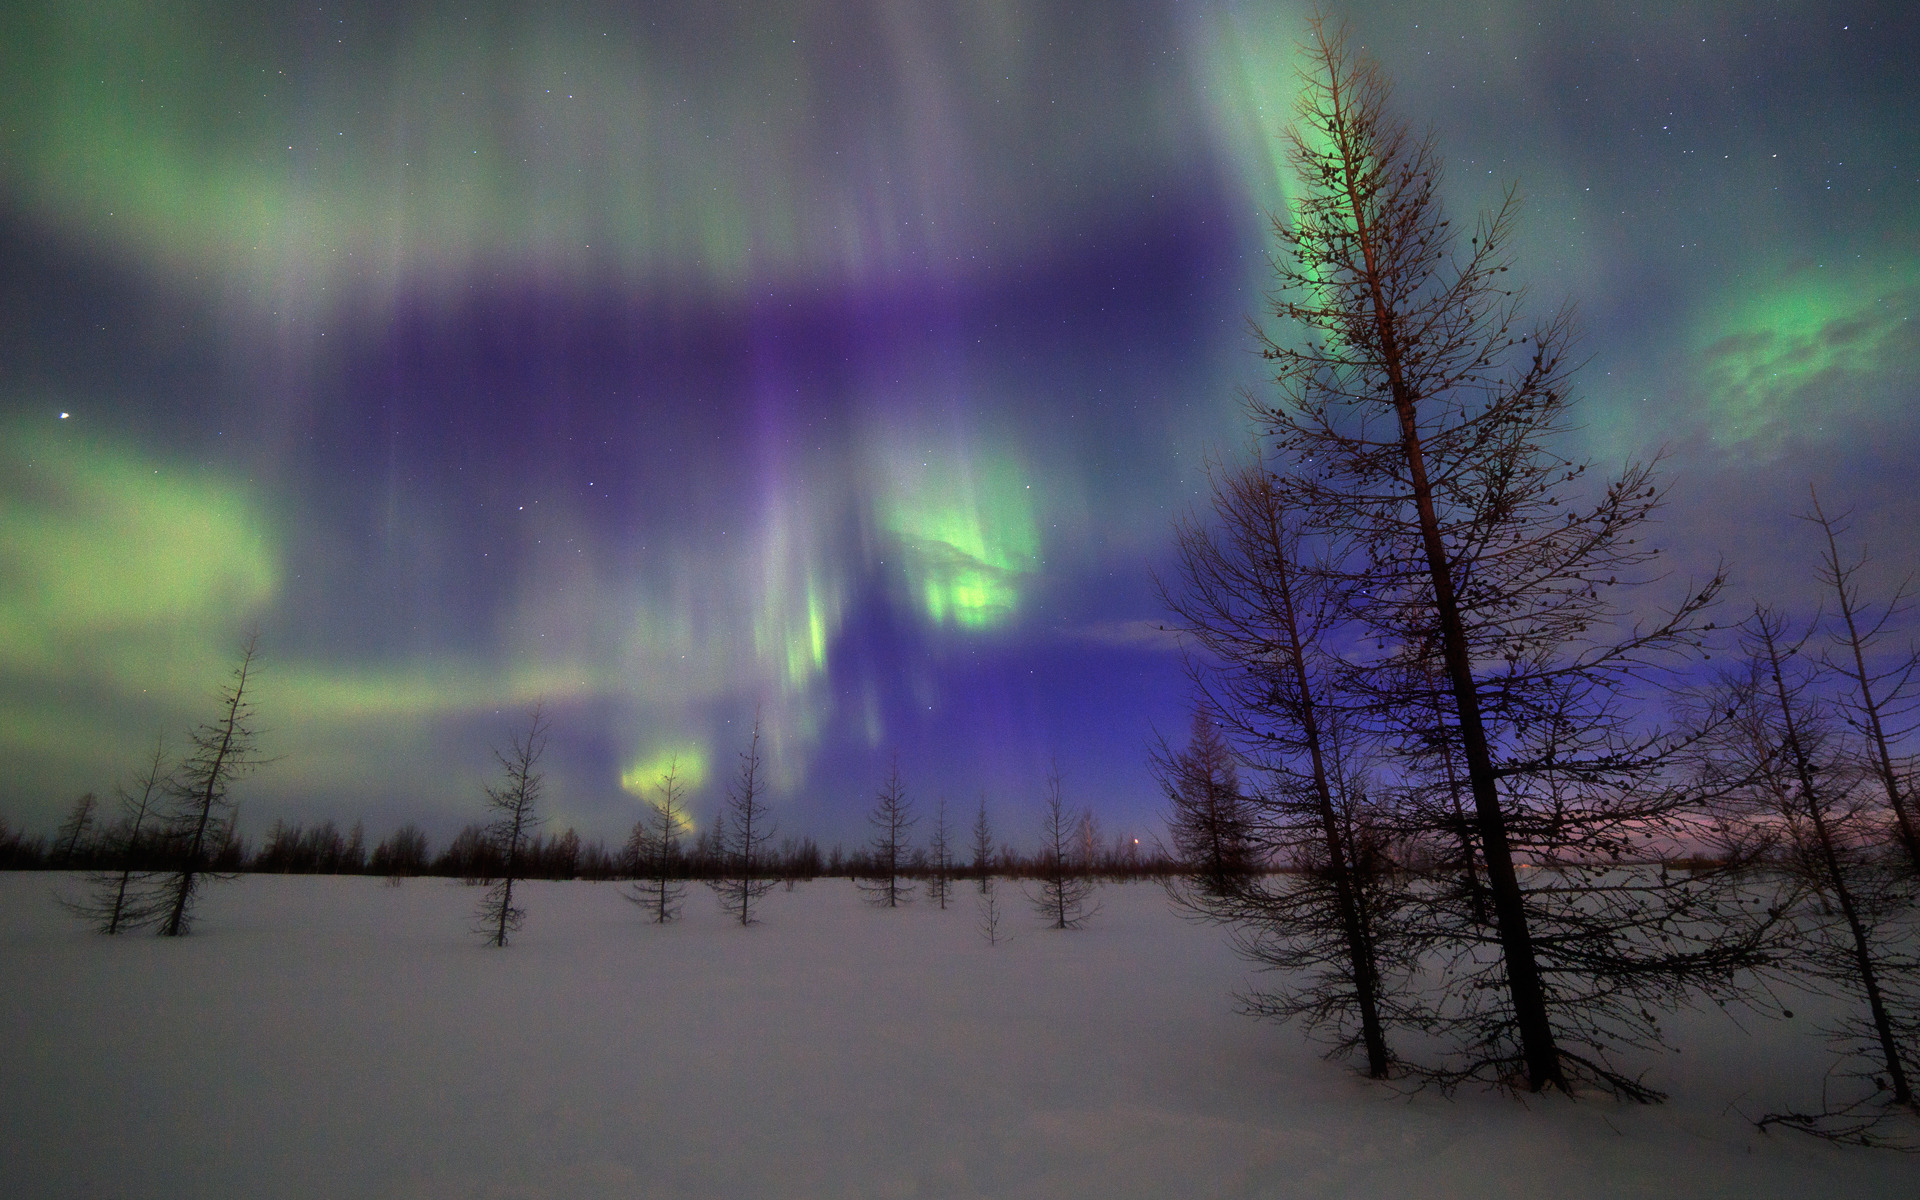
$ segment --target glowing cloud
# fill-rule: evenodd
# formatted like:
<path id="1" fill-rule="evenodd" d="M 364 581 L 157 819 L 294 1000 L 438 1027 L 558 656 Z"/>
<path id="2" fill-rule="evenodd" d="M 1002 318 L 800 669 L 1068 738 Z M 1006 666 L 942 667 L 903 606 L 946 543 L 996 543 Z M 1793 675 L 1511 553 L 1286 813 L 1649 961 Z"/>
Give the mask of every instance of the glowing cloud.
<path id="1" fill-rule="evenodd" d="M 643 800 L 655 799 L 662 779 L 670 769 L 677 771 L 678 781 L 683 796 L 698 792 L 708 782 L 710 767 L 709 756 L 704 746 L 693 741 L 657 747 L 624 770 L 620 779 L 622 789 Z"/>
<path id="2" fill-rule="evenodd" d="M 8 531 L 0 546 L 0 662 L 10 674 L 67 676 L 78 666 L 122 692 L 157 688 L 197 690 L 204 682 L 206 650 L 234 635 L 235 623 L 262 609 L 275 595 L 280 570 L 270 523 L 247 487 L 222 475 L 142 457 L 128 450 L 14 428 L 0 438 L 0 523 Z"/>
<path id="3" fill-rule="evenodd" d="M 1710 433 L 1722 445 L 1810 436 L 1837 408 L 1872 401 L 1871 379 L 1889 370 L 1918 336 L 1911 314 L 1920 309 L 1920 265 L 1911 260 L 1871 271 L 1824 266 L 1783 273 L 1771 287 L 1744 290 L 1709 317 L 1698 335 Z"/>

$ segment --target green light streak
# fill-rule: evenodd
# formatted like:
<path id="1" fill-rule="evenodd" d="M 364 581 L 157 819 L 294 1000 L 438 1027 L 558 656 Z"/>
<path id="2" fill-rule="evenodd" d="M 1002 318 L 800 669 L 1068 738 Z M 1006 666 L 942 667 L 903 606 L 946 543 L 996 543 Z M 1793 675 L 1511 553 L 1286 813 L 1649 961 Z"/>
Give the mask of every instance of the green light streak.
<path id="1" fill-rule="evenodd" d="M 1082 206 L 1089 178 L 1147 178 L 1191 164 L 1191 127 L 1136 76 L 1123 28 L 1091 29 L 1071 11 L 1043 3 L 975 3 L 933 10 L 894 6 L 876 18 L 880 35 L 853 83 L 842 48 L 872 34 L 868 19 L 833 5 L 726 0 L 658 8 L 639 22 L 562 6 L 525 10 L 500 4 L 420 5 L 366 22 L 350 11 L 322 31 L 289 9 L 236 3 L 91 0 L 0 9 L 0 164 L 8 197 L 41 219 L 196 278 L 215 272 L 274 305 L 391 297 L 402 283 L 455 283 L 473 270 L 532 266 L 585 279 L 619 273 L 734 289 L 752 279 L 859 278 L 937 260 L 970 260 L 984 243 L 1016 255 Z M 1075 43 L 1088 69 L 1064 74 L 1042 45 Z M 1036 156 L 1034 145 L 1072 149 Z"/>
<path id="2" fill-rule="evenodd" d="M 788 696 L 803 692 L 826 670 L 831 640 L 843 621 L 845 579 L 836 568 L 831 548 L 822 540 L 833 522 L 828 515 L 841 492 L 825 481 L 799 481 L 780 494 L 780 502 L 770 507 L 748 558 L 742 564 L 747 576 L 741 595 L 754 597 L 750 614 L 751 643 L 757 663 Z"/>
<path id="3" fill-rule="evenodd" d="M 1286 156 L 1286 134 L 1295 122 L 1299 82 L 1296 64 L 1296 43 L 1305 26 L 1300 13 L 1289 10 L 1264 12 L 1257 18 L 1222 8 L 1215 17 L 1205 49 L 1203 65 L 1208 115 L 1220 144 L 1228 148 L 1241 170 L 1243 185 L 1262 213 L 1284 214 L 1290 211 L 1294 181 Z"/>
<path id="4" fill-rule="evenodd" d="M 829 636 L 839 626 L 839 604 L 830 602 L 818 578 L 810 570 L 796 590 L 787 588 L 775 578 L 765 592 L 761 612 L 754 624 L 754 644 L 761 659 L 772 662 L 788 690 L 797 690 L 826 668 Z"/>

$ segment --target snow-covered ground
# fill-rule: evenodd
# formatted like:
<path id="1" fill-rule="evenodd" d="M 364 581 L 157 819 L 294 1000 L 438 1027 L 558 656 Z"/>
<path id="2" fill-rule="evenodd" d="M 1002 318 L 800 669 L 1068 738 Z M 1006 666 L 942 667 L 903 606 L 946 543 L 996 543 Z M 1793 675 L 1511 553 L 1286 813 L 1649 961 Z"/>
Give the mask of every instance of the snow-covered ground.
<path id="1" fill-rule="evenodd" d="M 0 1193 L 12 1197 L 1209 1197 L 1864 1197 L 1920 1195 L 1920 1166 L 1912 1158 L 1754 1132 L 1741 1115 L 1813 1090 L 1828 1059 L 1802 1022 L 1737 1026 L 1716 1012 L 1680 1020 L 1681 1054 L 1654 1064 L 1649 1080 L 1676 1093 L 1667 1105 L 1641 1109 L 1604 1099 L 1519 1101 L 1481 1091 L 1403 1096 L 1326 1061 L 1294 1031 L 1237 1016 L 1230 994 L 1247 976 L 1216 930 L 1181 922 L 1151 884 L 1104 888 L 1102 913 L 1083 932 L 1047 932 L 1004 890 L 1014 941 L 991 949 L 977 934 L 972 891 L 953 909 L 873 910 L 844 879 L 769 894 L 761 926 L 727 926 L 704 889 L 690 892 L 682 923 L 648 927 L 612 884 L 529 884 L 525 931 L 504 951 L 466 935 L 477 891 L 443 880 L 253 877 L 209 889 L 189 939 L 91 935 L 49 899 L 58 875 L 0 874 Z"/>

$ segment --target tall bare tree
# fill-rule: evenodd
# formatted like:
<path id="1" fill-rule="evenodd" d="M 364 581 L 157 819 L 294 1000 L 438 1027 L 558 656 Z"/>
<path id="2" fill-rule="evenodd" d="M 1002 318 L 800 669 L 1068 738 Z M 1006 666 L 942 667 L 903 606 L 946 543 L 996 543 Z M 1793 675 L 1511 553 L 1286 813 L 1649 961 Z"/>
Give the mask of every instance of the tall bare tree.
<path id="1" fill-rule="evenodd" d="M 676 757 L 671 759 L 656 786 L 656 799 L 649 802 L 649 810 L 634 827 L 626 847 L 627 860 L 636 878 L 628 899 L 640 907 L 652 923 L 665 924 L 676 918 L 685 887 L 679 876 L 683 868 L 679 842 L 685 822 Z"/>
<path id="2" fill-rule="evenodd" d="M 726 809 L 715 821 L 712 837 L 718 851 L 719 874 L 709 881 L 726 912 L 743 926 L 754 924 L 754 904 L 778 882 L 767 874 L 769 847 L 775 828 L 764 797 L 765 790 L 760 753 L 761 721 L 757 712 L 748 747 L 740 753 L 739 771 L 729 790 Z"/>
<path id="3" fill-rule="evenodd" d="M 911 828 L 918 820 L 901 779 L 897 756 L 891 762 L 888 774 L 878 793 L 868 819 L 872 831 L 869 841 L 870 874 L 856 882 L 868 900 L 877 905 L 892 908 L 911 898 L 914 885 L 903 876 L 911 850 L 908 839 Z"/>
<path id="4" fill-rule="evenodd" d="M 164 837 L 172 864 L 162 884 L 165 912 L 158 931 L 164 936 L 179 936 L 189 931 L 193 906 L 204 879 L 227 877 L 213 869 L 217 858 L 232 840 L 234 807 L 228 792 L 232 784 L 263 761 L 257 756 L 253 706 L 245 693 L 258 656 L 256 633 L 242 643 L 239 660 L 220 696 L 218 716 L 190 732 L 188 755 L 171 777 Z"/>
<path id="5" fill-rule="evenodd" d="M 1162 588 L 1164 599 L 1201 655 L 1189 659 L 1189 676 L 1200 701 L 1188 750 L 1175 756 L 1162 747 L 1156 770 L 1172 806 L 1169 824 L 1178 850 L 1199 872 L 1175 897 L 1197 914 L 1239 927 L 1239 947 L 1279 971 L 1293 991 L 1255 997 L 1255 1010 L 1334 1029 L 1336 1048 L 1364 1047 L 1369 1077 L 1384 1078 L 1390 1065 L 1381 1001 L 1381 888 L 1393 875 L 1381 839 L 1369 836 L 1363 849 L 1352 842 L 1355 830 L 1375 827 L 1356 774 L 1338 770 L 1340 711 L 1330 700 L 1329 674 L 1339 665 L 1320 645 L 1338 608 L 1326 593 L 1325 578 L 1301 569 L 1301 531 L 1275 476 L 1260 461 L 1212 470 L 1212 527 L 1189 522 L 1178 529 L 1180 589 Z M 1251 797 L 1240 794 L 1236 759 L 1243 759 L 1264 781 Z M 1275 882 L 1263 869 L 1275 853 L 1302 870 Z M 1224 737 L 1208 714 L 1219 713 L 1227 728 Z"/>
<path id="6" fill-rule="evenodd" d="M 1661 1044 L 1655 1011 L 1734 988 L 1756 957 L 1754 927 L 1740 924 L 1730 898 L 1720 910 L 1734 928 L 1702 920 L 1698 896 L 1649 877 L 1608 891 L 1600 881 L 1648 830 L 1672 843 L 1687 837 L 1689 794 L 1662 781 L 1679 744 L 1644 726 L 1634 692 L 1659 672 L 1681 666 L 1698 643 L 1723 576 L 1689 587 L 1670 611 L 1637 625 L 1624 621 L 1613 589 L 1649 578 L 1655 554 L 1644 525 L 1660 499 L 1651 464 L 1631 462 L 1604 484 L 1551 449 L 1569 426 L 1571 317 L 1564 308 L 1531 327 L 1522 323 L 1519 293 L 1505 285 L 1518 205 L 1513 193 L 1460 244 L 1438 201 L 1441 166 L 1432 139 L 1415 139 L 1389 112 L 1389 83 L 1376 64 L 1349 52 L 1343 33 L 1314 20 L 1289 156 L 1301 184 L 1289 220 L 1275 220 L 1282 339 L 1265 341 L 1279 396 L 1254 404 L 1282 505 L 1312 544 L 1314 585 L 1329 611 L 1323 640 L 1340 652 L 1335 678 L 1354 745 L 1389 757 L 1396 775 L 1451 771 L 1459 809 L 1421 804 L 1432 788 L 1396 788 L 1418 818 L 1402 835 L 1464 851 L 1475 888 L 1436 891 L 1422 933 L 1451 972 L 1443 1024 L 1455 1055 L 1433 1074 L 1565 1090 L 1579 1077 L 1644 1100 L 1658 1095 L 1607 1063 L 1612 1046 Z M 1522 863 L 1554 867 L 1521 876 Z"/>
<path id="7" fill-rule="evenodd" d="M 491 817 L 483 834 L 486 845 L 496 854 L 500 873 L 484 893 L 476 912 L 476 930 L 493 946 L 504 947 L 523 924 L 526 910 L 514 902 L 514 884 L 525 877 L 528 853 L 544 820 L 539 810 L 545 779 L 537 768 L 550 736 L 550 723 L 540 703 L 530 713 L 526 733 L 514 736 L 505 750 L 495 746 L 493 752 L 503 774 L 502 782 L 485 787 Z"/>
<path id="8" fill-rule="evenodd" d="M 1837 538 L 1845 533 L 1845 514 L 1829 519 L 1813 494 L 1811 520 L 1820 526 L 1827 547 L 1818 572 L 1823 583 L 1832 591 L 1842 622 L 1829 663 L 1849 680 L 1858 693 L 1849 705 L 1849 721 L 1861 739 L 1868 768 L 1882 791 L 1897 838 L 1913 871 L 1920 875 L 1920 825 L 1895 765 L 1891 745 L 1920 728 L 1920 658 L 1911 647 L 1893 662 L 1869 664 L 1893 623 L 1906 611 L 1911 578 L 1902 582 L 1876 616 L 1863 598 L 1855 577 L 1867 561 L 1864 555 L 1849 561 L 1842 559 Z"/>

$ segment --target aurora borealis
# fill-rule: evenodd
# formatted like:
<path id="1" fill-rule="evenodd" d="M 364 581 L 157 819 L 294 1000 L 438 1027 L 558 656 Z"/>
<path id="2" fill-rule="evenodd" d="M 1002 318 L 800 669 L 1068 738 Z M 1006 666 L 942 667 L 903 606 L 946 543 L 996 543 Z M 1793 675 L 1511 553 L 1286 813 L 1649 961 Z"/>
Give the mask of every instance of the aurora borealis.
<path id="1" fill-rule="evenodd" d="M 441 838 L 475 815 L 488 752 L 540 698 L 556 720 L 549 785 L 556 822 L 615 838 L 637 815 L 635 795 L 674 757 L 707 812 L 758 708 L 783 831 L 852 840 L 891 754 L 915 795 L 968 809 L 984 793 L 1008 839 L 1023 839 L 1050 758 L 1111 830 L 1150 831 L 1158 803 L 1143 763 L 1151 731 L 1184 729 L 1184 682 L 1149 576 L 1202 485 L 1204 458 L 1244 439 L 1237 392 L 1262 380 L 1246 327 L 1268 285 L 1266 216 L 1287 203 L 1280 144 L 1307 5 L 1249 0 L 462 4 L 140 4 L 6 5 L 0 40 L 0 818 L 44 830 L 80 791 L 106 792 L 158 731 L 176 736 L 204 711 L 245 629 L 261 630 L 263 748 L 279 760 L 243 785 L 243 828 L 256 835 L 274 818 L 420 822 Z M 1517 269 L 1538 308 L 1575 300 L 1587 356 L 1574 449 L 1606 463 L 1667 448 L 1665 538 L 1679 574 L 1729 558 L 1735 596 L 1810 603 L 1807 538 L 1793 520 L 1813 482 L 1894 580 L 1913 564 L 1920 426 L 1919 22 L 1898 4 L 1734 3 L 1643 12 L 1602 5 L 1405 3 L 1350 8 L 1352 29 L 1397 80 L 1399 111 L 1439 136 L 1456 219 L 1516 181 L 1525 198 Z"/>

